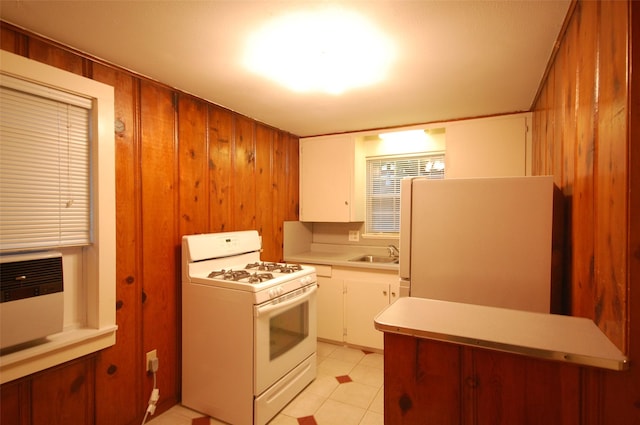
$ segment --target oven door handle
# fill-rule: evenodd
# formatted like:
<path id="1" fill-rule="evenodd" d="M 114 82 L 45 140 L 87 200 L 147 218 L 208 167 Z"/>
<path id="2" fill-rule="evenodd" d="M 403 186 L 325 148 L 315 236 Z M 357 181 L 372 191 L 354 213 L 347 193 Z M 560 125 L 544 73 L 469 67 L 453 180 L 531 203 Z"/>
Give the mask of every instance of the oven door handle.
<path id="1" fill-rule="evenodd" d="M 299 296 L 293 296 L 285 301 L 274 304 L 269 304 L 265 306 L 256 306 L 254 312 L 255 310 L 255 317 L 258 317 L 269 314 L 275 310 L 279 310 L 301 302 L 310 297 L 317 289 L 317 285 L 313 284 L 311 287 L 303 288 L 296 291 L 302 291 Z"/>

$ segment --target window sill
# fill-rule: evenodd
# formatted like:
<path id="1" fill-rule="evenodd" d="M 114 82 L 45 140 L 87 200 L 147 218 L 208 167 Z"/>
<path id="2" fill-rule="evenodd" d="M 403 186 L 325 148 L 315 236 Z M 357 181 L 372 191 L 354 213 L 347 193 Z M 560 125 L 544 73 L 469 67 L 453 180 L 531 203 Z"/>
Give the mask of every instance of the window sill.
<path id="1" fill-rule="evenodd" d="M 400 235 L 398 234 L 400 233 L 362 233 L 361 236 L 364 239 L 370 239 L 383 240 L 391 239 L 398 240 Z"/>
<path id="2" fill-rule="evenodd" d="M 113 325 L 99 329 L 85 328 L 73 329 L 49 336 L 45 340 L 38 343 L 34 343 L 30 346 L 22 346 L 20 350 L 0 355 L 0 385 L 8 382 L 97 351 L 115 345 L 117 325 Z"/>

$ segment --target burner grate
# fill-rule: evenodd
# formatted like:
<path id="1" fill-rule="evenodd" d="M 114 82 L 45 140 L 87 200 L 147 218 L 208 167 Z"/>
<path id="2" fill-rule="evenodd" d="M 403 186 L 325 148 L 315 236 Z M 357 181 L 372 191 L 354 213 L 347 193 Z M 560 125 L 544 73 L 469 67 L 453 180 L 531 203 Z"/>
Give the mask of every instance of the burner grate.
<path id="1" fill-rule="evenodd" d="M 269 262 L 255 262 L 247 264 L 244 268 L 215 270 L 210 272 L 207 277 L 213 279 L 228 281 L 232 281 L 244 283 L 259 283 L 271 280 L 277 278 L 279 274 L 289 274 L 304 270 L 300 264 L 292 264 Z"/>
<path id="2" fill-rule="evenodd" d="M 255 262 L 246 265 L 244 269 L 251 270 L 255 269 L 262 271 L 267 271 L 283 273 L 292 273 L 302 270 L 302 266 L 298 264 L 292 264 L 269 262 Z"/>
<path id="3" fill-rule="evenodd" d="M 258 283 L 274 279 L 273 273 L 260 273 L 256 272 L 252 273 L 245 269 L 237 270 L 227 270 L 223 269 L 221 270 L 215 270 L 209 273 L 208 278 L 215 278 L 228 281 L 244 282 L 253 283 Z"/>

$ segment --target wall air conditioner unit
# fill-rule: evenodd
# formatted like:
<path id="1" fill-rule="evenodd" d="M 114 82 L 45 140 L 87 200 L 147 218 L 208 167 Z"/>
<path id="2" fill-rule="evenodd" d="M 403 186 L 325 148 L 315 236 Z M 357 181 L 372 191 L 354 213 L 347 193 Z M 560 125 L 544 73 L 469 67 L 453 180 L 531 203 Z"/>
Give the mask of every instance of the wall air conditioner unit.
<path id="1" fill-rule="evenodd" d="M 64 310 L 62 254 L 57 252 L 43 252 L 35 253 L 0 256 L 0 288 L 1 292 L 0 307 L 0 350 L 42 338 L 62 331 Z"/>

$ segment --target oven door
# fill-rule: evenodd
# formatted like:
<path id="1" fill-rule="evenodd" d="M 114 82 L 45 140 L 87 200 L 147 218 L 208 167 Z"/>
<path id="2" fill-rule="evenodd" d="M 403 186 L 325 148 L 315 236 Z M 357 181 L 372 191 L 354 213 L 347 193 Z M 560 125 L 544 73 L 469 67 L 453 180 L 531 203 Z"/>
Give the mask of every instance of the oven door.
<path id="1" fill-rule="evenodd" d="M 317 285 L 313 284 L 299 289 L 263 304 L 255 307 L 254 312 L 255 319 L 254 346 L 255 377 L 254 386 L 255 396 L 260 394 L 310 356 L 316 352 L 317 344 L 317 326 L 316 317 L 317 313 L 316 298 Z"/>

